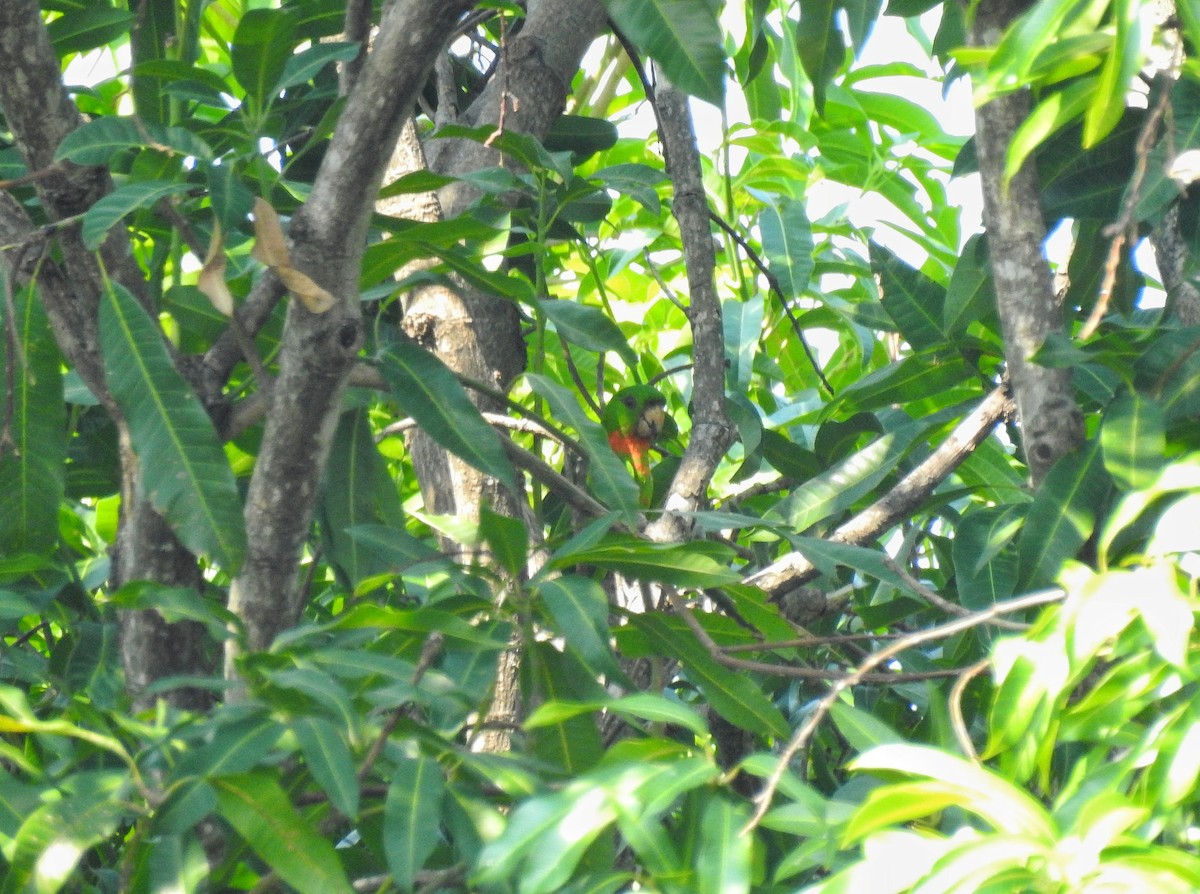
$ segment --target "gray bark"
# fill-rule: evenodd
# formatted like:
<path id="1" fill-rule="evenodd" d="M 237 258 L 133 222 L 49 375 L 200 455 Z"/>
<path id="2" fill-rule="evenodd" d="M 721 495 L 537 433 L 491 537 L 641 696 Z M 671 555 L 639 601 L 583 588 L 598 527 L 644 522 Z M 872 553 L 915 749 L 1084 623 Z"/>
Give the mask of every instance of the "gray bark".
<path id="1" fill-rule="evenodd" d="M 725 412 L 725 354 L 721 307 L 714 280 L 715 252 L 699 151 L 687 97 L 665 82 L 656 92 L 655 100 L 668 171 L 673 187 L 673 213 L 679 223 L 688 282 L 689 302 L 687 313 L 693 337 L 693 380 L 692 405 L 693 421 L 691 437 L 669 491 L 663 515 L 648 527 L 646 533 L 654 541 L 677 541 L 689 539 L 691 525 L 682 513 L 704 508 L 712 475 L 734 438 L 734 429 Z"/>
<path id="2" fill-rule="evenodd" d="M 1037 174 L 1031 157 L 1005 187 L 1003 180 L 1005 155 L 1014 133 L 1029 113 L 1029 96 L 1023 92 L 999 97 L 976 110 L 976 141 L 984 200 L 984 214 L 1007 365 L 1022 434 L 1023 448 L 1033 484 L 1038 484 L 1057 460 L 1076 448 L 1083 440 L 1083 417 L 1075 402 L 1069 369 L 1047 369 L 1030 361 L 1051 333 L 1064 331 L 1062 312 L 1055 298 L 1050 272 L 1041 250 L 1046 233 L 1040 210 Z M 995 0 L 978 5 L 971 39 L 975 45 L 994 45 L 1003 29 L 1028 6 L 1023 0 Z"/>
<path id="3" fill-rule="evenodd" d="M 248 493 L 246 512 L 249 547 L 246 563 L 231 588 L 230 606 L 245 622 L 249 648 L 266 648 L 279 632 L 295 624 L 301 609 L 296 575 L 301 548 L 310 526 L 320 478 L 329 449 L 345 381 L 362 339 L 358 284 L 366 231 L 388 156 L 380 148 L 394 145 L 438 52 L 459 15 L 474 5 L 468 0 L 399 0 L 386 6 L 373 46 L 339 121 L 307 202 L 291 223 L 292 263 L 335 296 L 335 306 L 325 314 L 311 314 L 297 300 L 289 304 L 277 378 L 271 390 L 262 445 Z M 227 652 L 230 670 L 238 648 L 233 644 Z"/>
<path id="4" fill-rule="evenodd" d="M 36 275 L 39 292 L 61 351 L 114 419 L 122 442 L 122 505 L 112 585 L 140 578 L 174 586 L 196 586 L 200 580 L 195 558 L 171 535 L 169 529 L 137 488 L 137 459 L 130 445 L 127 424 L 105 385 L 97 328 L 102 276 L 93 254 L 84 247 L 76 225 L 68 224 L 55 230 L 62 262 L 43 260 Z M 84 122 L 63 86 L 60 68 L 34 0 L 14 0 L 0 4 L 0 90 L 0 105 L 28 169 L 39 174 L 33 183 L 43 209 L 50 221 L 60 221 L 80 214 L 113 189 L 107 169 L 53 161 L 60 141 Z M 140 705 L 142 688 L 148 681 L 172 674 L 203 673 L 214 666 L 205 651 L 206 638 L 199 624 L 167 624 L 156 612 L 122 612 L 122 656 L 128 688 Z M 0 193 L 0 231 L 5 245 L 22 244 L 22 249 L 5 253 L 6 270 L 18 284 L 31 281 L 45 245 L 23 209 L 6 193 Z M 107 275 L 127 288 L 153 313 L 142 274 L 132 254 L 125 229 L 114 228 L 99 250 Z M 197 707 L 207 703 L 207 696 L 195 690 L 179 689 L 167 697 L 180 706 Z"/>

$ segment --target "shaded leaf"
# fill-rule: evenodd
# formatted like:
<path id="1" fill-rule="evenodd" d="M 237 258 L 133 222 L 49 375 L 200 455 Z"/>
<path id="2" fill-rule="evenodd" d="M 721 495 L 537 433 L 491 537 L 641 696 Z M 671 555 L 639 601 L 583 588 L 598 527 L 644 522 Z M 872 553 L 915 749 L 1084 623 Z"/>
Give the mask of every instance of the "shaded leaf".
<path id="1" fill-rule="evenodd" d="M 411 889 L 417 872 L 439 843 L 445 781 L 438 763 L 429 757 L 419 756 L 398 762 L 394 769 L 384 806 L 384 848 L 389 870 L 402 890 Z"/>
<path id="2" fill-rule="evenodd" d="M 139 462 L 140 485 L 182 543 L 194 552 L 216 559 L 230 575 L 238 572 L 247 548 L 241 500 L 227 459 L 208 416 L 196 396 L 172 364 L 159 329 L 139 303 L 120 285 L 109 281 L 102 297 L 99 315 L 100 340 L 107 380 L 114 397 L 126 416 Z"/>
<path id="3" fill-rule="evenodd" d="M 283 789 L 269 771 L 259 771 L 233 776 L 225 776 L 213 780 L 221 815 L 280 878 L 303 894 L 350 894 L 354 890 L 330 843 L 319 835 L 308 821 L 297 814 Z"/>
<path id="4" fill-rule="evenodd" d="M 669 80 L 683 91 L 720 107 L 724 95 L 724 79 L 726 63 L 720 28 L 715 14 L 707 4 L 688 0 L 604 0 L 613 20 L 637 47 L 643 50 L 661 65 Z"/>
<path id="5" fill-rule="evenodd" d="M 481 471 L 492 476 L 515 492 L 515 476 L 497 434 L 483 418 L 450 369 L 431 353 L 406 340 L 397 340 L 382 351 L 378 358 L 378 368 L 390 387 L 391 394 L 403 411 L 412 417 L 424 432 L 448 450 Z"/>

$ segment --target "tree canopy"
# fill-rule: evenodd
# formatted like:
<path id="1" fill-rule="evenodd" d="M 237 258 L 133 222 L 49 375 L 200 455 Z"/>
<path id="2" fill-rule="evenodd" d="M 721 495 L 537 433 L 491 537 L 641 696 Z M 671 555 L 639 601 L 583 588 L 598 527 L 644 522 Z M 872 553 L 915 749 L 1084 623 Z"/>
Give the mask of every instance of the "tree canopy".
<path id="1" fill-rule="evenodd" d="M 0 457 L 0 893 L 235 890 L 717 894 L 1199 890 L 1200 650 L 1194 632 L 1200 547 L 1200 196 L 1200 13 L 1191 0 L 802 0 L 6 0 L 0 4 L 0 272 L 4 385 Z M 921 100 L 930 88 L 972 92 L 974 128 L 951 126 Z M 627 441 L 647 400 L 657 412 L 635 452 Z M 982 208 L 979 232 L 955 199 L 974 190 Z M 878 52 L 902 33 L 911 51 Z"/>

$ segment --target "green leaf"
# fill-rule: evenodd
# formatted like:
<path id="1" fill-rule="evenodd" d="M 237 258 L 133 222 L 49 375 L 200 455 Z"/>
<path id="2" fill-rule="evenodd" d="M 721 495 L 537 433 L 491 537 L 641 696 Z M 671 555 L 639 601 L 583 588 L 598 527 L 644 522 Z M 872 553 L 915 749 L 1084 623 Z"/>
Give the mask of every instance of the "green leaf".
<path id="1" fill-rule="evenodd" d="M 102 296 L 99 317 L 100 340 L 107 381 L 128 422 L 139 463 L 139 482 L 157 511 L 161 513 L 177 537 L 188 549 L 216 560 L 231 576 L 240 568 L 247 547 L 241 501 L 231 469 L 208 416 L 193 391 L 176 370 L 165 347 L 160 330 L 133 296 L 117 283 L 109 282 Z"/>
<path id="2" fill-rule="evenodd" d="M 1157 402 L 1129 390 L 1113 401 L 1105 411 L 1100 435 L 1105 469 L 1124 487 L 1134 489 L 1146 486 L 1151 483 L 1162 469 L 1166 447 L 1164 414 Z"/>
<path id="3" fill-rule="evenodd" d="M 1051 93 L 1043 99 L 1015 131 L 1006 154 L 1004 176 L 1004 181 L 1008 183 L 1033 151 L 1052 135 L 1076 119 L 1093 100 L 1096 89 L 1095 79 L 1083 78 Z"/>
<path id="4" fill-rule="evenodd" d="M 834 0 L 808 0 L 801 6 L 800 19 L 796 33 L 796 43 L 801 63 L 812 85 L 814 106 L 819 114 L 824 113 L 826 89 L 841 66 L 845 55 L 845 49 L 836 17 L 842 4 Z"/>
<path id="5" fill-rule="evenodd" d="M 628 523 L 633 523 L 640 510 L 640 493 L 638 485 L 627 470 L 625 464 L 611 448 L 604 430 L 583 411 L 575 395 L 547 377 L 528 373 L 526 378 L 532 389 L 546 399 L 556 419 L 574 429 L 579 436 L 581 445 L 588 458 L 588 480 L 596 496 L 619 514 Z"/>
<path id="6" fill-rule="evenodd" d="M 293 721 L 291 727 L 301 748 L 307 766 L 313 777 L 329 797 L 331 804 L 347 818 L 353 819 L 357 816 L 359 801 L 359 787 L 352 755 L 340 731 L 329 721 L 319 717 L 302 717 Z"/>
<path id="7" fill-rule="evenodd" d="M 260 115 L 276 94 L 275 90 L 292 55 L 296 26 L 295 16 L 288 11 L 275 9 L 251 9 L 242 16 L 233 37 L 233 44 L 230 50 L 233 75 L 245 91 L 255 113 Z"/>
<path id="8" fill-rule="evenodd" d="M 316 833 L 312 825 L 297 813 L 272 772 L 266 770 L 214 779 L 212 784 L 216 792 L 221 815 L 271 869 L 285 882 L 303 894 L 352 894 L 353 889 L 331 844 Z"/>
<path id="9" fill-rule="evenodd" d="M 423 755 L 399 761 L 394 768 L 384 807 L 384 849 L 389 869 L 401 890 L 411 890 L 417 873 L 439 843 L 445 782 L 437 761 Z"/>
<path id="10" fill-rule="evenodd" d="M 859 752 L 865 752 L 874 746 L 903 742 L 904 738 L 884 722 L 868 712 L 844 702 L 838 701 L 831 706 L 830 714 L 839 731 L 853 749 Z"/>
<path id="11" fill-rule="evenodd" d="M 11 444 L 0 448 L 0 554 L 50 553 L 59 541 L 59 506 L 65 492 L 65 462 L 67 450 L 67 428 L 60 355 L 40 300 L 26 288 L 13 293 L 14 319 L 3 323 L 15 338 L 17 351 L 12 360 L 15 376 L 8 389 L 12 410 L 9 432 Z M 0 369 L 7 368 L 8 338 L 0 338 Z M 7 315 L 4 308 L 0 307 L 0 319 Z"/>
<path id="12" fill-rule="evenodd" d="M 579 656 L 582 662 L 596 674 L 603 673 L 619 677 L 623 676 L 609 643 L 609 601 L 602 587 L 593 579 L 567 574 L 538 582 L 534 591 L 550 615 L 553 628 Z"/>
<path id="13" fill-rule="evenodd" d="M 327 464 L 322 478 L 317 514 L 328 559 L 352 589 L 365 579 L 389 571 L 391 564 L 349 531 L 370 527 L 402 532 L 404 514 L 397 488 L 376 445 L 367 408 L 358 408 L 341 414 L 333 440 L 330 454 L 339 460 Z"/>
<path id="14" fill-rule="evenodd" d="M 359 44 L 351 42 L 330 42 L 315 45 L 288 57 L 279 81 L 275 84 L 273 93 L 277 94 L 291 87 L 311 81 L 328 63 L 351 60 L 359 54 Z"/>
<path id="15" fill-rule="evenodd" d="M 679 659 L 686 668 L 688 679 L 697 686 L 715 710 L 730 723 L 752 732 L 786 738 L 791 734 L 790 728 L 779 710 L 750 677 L 733 674 L 714 659 L 689 631 L 678 629 L 659 615 L 641 614 L 630 619 L 631 623 L 648 638 L 659 654 Z"/>
<path id="16" fill-rule="evenodd" d="M 141 122 L 136 119 L 116 116 L 95 119 L 78 127 L 67 135 L 56 149 L 55 160 L 69 160 L 82 165 L 105 165 L 110 163 L 114 154 L 129 148 L 153 147 L 160 151 L 168 151 L 183 156 L 207 160 L 212 157 L 211 147 L 202 138 L 182 127 L 169 127 Z"/>
<path id="17" fill-rule="evenodd" d="M 726 61 L 720 27 L 713 9 L 706 3 L 689 0 L 604 0 L 613 20 L 635 45 L 653 58 L 662 68 L 668 79 L 682 91 L 718 106 L 723 102 Z"/>
<path id="18" fill-rule="evenodd" d="M 581 563 L 620 573 L 636 580 L 665 583 L 678 587 L 707 588 L 736 583 L 741 577 L 727 566 L 733 553 L 715 543 L 668 544 L 652 543 L 633 537 L 611 534 L 601 544 L 556 555 L 553 563 L 555 567 L 565 567 Z"/>
<path id="19" fill-rule="evenodd" d="M 528 533 L 522 520 L 499 514 L 483 506 L 481 513 L 479 530 L 480 534 L 491 549 L 492 556 L 514 579 L 518 579 L 524 574 L 529 556 Z"/>
<path id="20" fill-rule="evenodd" d="M 55 894 L 74 876 L 78 862 L 92 846 L 109 837 L 127 816 L 119 786 L 122 774 L 99 771 L 77 774 L 59 783 L 58 788 L 66 793 L 63 798 L 42 805 L 25 818 L 13 842 L 1 891 L 5 894 Z"/>
<path id="21" fill-rule="evenodd" d="M 192 776 L 211 777 L 243 773 L 253 769 L 270 751 L 278 741 L 283 732 L 281 724 L 260 710 L 245 716 L 234 716 L 219 724 L 209 740 L 204 744 L 189 751 L 174 769 L 174 777 L 179 780 Z"/>
<path id="22" fill-rule="evenodd" d="M 1048 841 L 1056 840 L 1057 831 L 1051 818 L 1036 799 L 998 775 L 980 766 L 936 748 L 901 743 L 880 746 L 855 759 L 850 766 L 855 770 L 926 778 L 932 780 L 945 791 L 956 794 L 961 807 L 978 816 L 998 830 L 1016 835 L 1028 835 Z M 846 840 L 857 840 L 876 826 L 870 821 L 872 798 L 885 795 L 885 787 L 873 791 L 845 831 Z"/>
<path id="23" fill-rule="evenodd" d="M 896 426 L 861 450 L 807 481 L 769 511 L 770 516 L 780 517 L 791 527 L 800 532 L 846 508 L 871 490 L 892 471 L 922 432 L 922 426 L 915 422 Z"/>
<path id="24" fill-rule="evenodd" d="M 600 308 L 582 304 L 572 300 L 541 300 L 536 305 L 553 324 L 559 335 L 566 341 L 596 352 L 613 351 L 619 354 L 630 367 L 637 367 L 637 357 L 619 328 Z"/>
<path id="25" fill-rule="evenodd" d="M 1098 438 L 1076 453 L 1065 456 L 1048 473 L 1029 508 L 1018 544 L 1020 591 L 1031 589 L 1051 583 L 1066 560 L 1073 557 L 1091 534 L 1111 483 L 1102 461 L 1100 443 Z"/>
<path id="26" fill-rule="evenodd" d="M 124 9 L 113 8 L 105 4 L 95 4 L 88 8 L 73 10 L 58 18 L 47 26 L 47 32 L 56 54 L 60 58 L 72 53 L 82 53 L 104 46 L 129 32 L 136 19 L 134 14 Z"/>
<path id="27" fill-rule="evenodd" d="M 526 685 L 532 699 L 549 705 L 603 699 L 604 691 L 588 668 L 579 661 L 573 651 L 559 651 L 547 642 L 536 642 L 527 647 L 524 654 L 529 666 L 525 672 Z M 530 728 L 527 748 L 533 758 L 569 776 L 574 776 L 596 765 L 603 754 L 603 747 L 595 717 L 566 712 L 554 718 L 552 722 Z"/>
<path id="28" fill-rule="evenodd" d="M 744 805 L 733 803 L 731 799 L 718 794 L 707 799 L 701 816 L 699 843 L 696 855 L 696 894 L 748 894 L 751 886 L 751 872 L 754 838 L 739 831 L 750 816 Z"/>
<path id="29" fill-rule="evenodd" d="M 975 234 L 969 239 L 961 252 L 947 288 L 943 313 L 943 331 L 950 337 L 963 334 L 972 322 L 994 317 L 996 312 L 996 298 L 989 260 L 988 245 L 984 234 Z"/>
<path id="30" fill-rule="evenodd" d="M 946 341 L 942 328 L 944 316 L 945 289 L 889 252 L 871 244 L 872 266 L 881 279 L 882 303 L 889 316 L 894 320 L 900 332 L 913 348 L 920 350 L 940 346 Z"/>
<path id="31" fill-rule="evenodd" d="M 779 283 L 783 293 L 782 300 L 789 302 L 799 297 L 807 289 L 814 265 L 813 252 L 814 246 L 811 226 L 804 201 L 798 199 L 767 197 L 758 221 L 769 269 Z"/>
<path id="32" fill-rule="evenodd" d="M 97 201 L 84 215 L 82 225 L 82 236 L 85 246 L 90 250 L 96 250 L 104 240 L 109 230 L 126 215 L 136 210 L 151 207 L 161 199 L 187 191 L 190 187 L 188 183 L 151 180 L 123 184 Z"/>
<path id="33" fill-rule="evenodd" d="M 450 369 L 431 353 L 407 340 L 398 340 L 387 347 L 378 357 L 379 369 L 401 409 L 412 417 L 427 435 L 469 464 L 500 481 L 512 491 L 516 490 L 515 476 L 497 434 L 483 418 Z"/>
<path id="34" fill-rule="evenodd" d="M 982 610 L 1013 594 L 1017 577 L 1016 554 L 1009 544 L 1021 526 L 1021 517 L 1006 507 L 992 507 L 970 512 L 959 523 L 956 529 L 952 549 L 956 585 L 960 601 L 964 607 L 976 610 Z"/>
<path id="35" fill-rule="evenodd" d="M 203 624 L 210 636 L 219 641 L 235 635 L 241 627 L 242 623 L 240 618 L 215 599 L 202 596 L 196 589 L 188 587 L 168 587 L 148 580 L 136 580 L 124 584 L 109 597 L 113 603 L 123 608 L 143 611 L 154 610 L 169 624 L 187 620 Z"/>
<path id="36" fill-rule="evenodd" d="M 729 299 L 722 303 L 722 314 L 725 349 L 728 362 L 727 387 L 731 393 L 740 394 L 750 386 L 754 357 L 757 352 L 762 332 L 764 302 L 761 294 L 754 294 L 744 301 Z"/>
<path id="37" fill-rule="evenodd" d="M 1126 106 L 1125 98 L 1133 78 L 1144 65 L 1151 38 L 1151 29 L 1143 27 L 1142 3 L 1137 0 L 1113 0 L 1111 5 L 1116 26 L 1113 44 L 1106 54 L 1091 94 L 1091 101 L 1084 116 L 1083 139 L 1084 149 L 1093 146 L 1110 133 L 1125 112 Z"/>

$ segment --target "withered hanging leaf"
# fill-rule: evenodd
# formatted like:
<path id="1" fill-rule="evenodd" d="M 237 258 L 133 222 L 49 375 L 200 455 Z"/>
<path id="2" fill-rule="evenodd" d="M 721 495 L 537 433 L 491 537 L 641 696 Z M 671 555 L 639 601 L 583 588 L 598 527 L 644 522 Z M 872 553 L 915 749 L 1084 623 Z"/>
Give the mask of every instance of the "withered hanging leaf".
<path id="1" fill-rule="evenodd" d="M 298 298 L 308 311 L 315 314 L 325 313 L 332 308 L 335 302 L 333 295 L 320 286 L 307 275 L 293 268 L 279 218 L 274 209 L 259 196 L 254 201 L 255 243 L 252 256 L 273 270 L 287 289 Z"/>
<path id="2" fill-rule="evenodd" d="M 227 260 L 223 248 L 223 237 L 219 221 L 215 221 L 208 251 L 203 263 L 197 284 L 198 288 L 210 301 L 218 311 L 227 316 L 233 316 L 234 300 L 224 278 Z"/>

